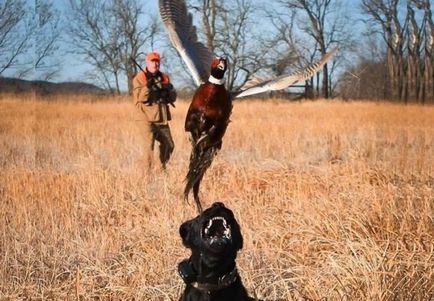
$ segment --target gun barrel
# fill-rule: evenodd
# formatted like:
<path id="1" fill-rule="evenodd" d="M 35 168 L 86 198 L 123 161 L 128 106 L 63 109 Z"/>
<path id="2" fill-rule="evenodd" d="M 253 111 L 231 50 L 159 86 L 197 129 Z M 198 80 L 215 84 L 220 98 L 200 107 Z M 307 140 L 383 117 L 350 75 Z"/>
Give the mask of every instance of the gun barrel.
<path id="1" fill-rule="evenodd" d="M 141 71 L 146 72 L 144 70 L 137 62 L 133 57 L 130 57 L 131 60 Z"/>

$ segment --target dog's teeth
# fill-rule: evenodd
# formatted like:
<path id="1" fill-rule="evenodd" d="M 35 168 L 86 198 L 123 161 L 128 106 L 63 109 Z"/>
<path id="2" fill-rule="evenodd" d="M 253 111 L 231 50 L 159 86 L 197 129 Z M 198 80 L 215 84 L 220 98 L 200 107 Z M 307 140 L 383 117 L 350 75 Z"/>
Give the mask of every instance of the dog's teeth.
<path id="1" fill-rule="evenodd" d="M 224 232 L 224 236 L 228 238 L 231 238 L 231 233 L 230 229 L 227 228 Z"/>
<path id="2" fill-rule="evenodd" d="M 212 225 L 212 220 L 209 220 L 207 228 L 209 229 Z"/>
<path id="3" fill-rule="evenodd" d="M 225 222 L 225 219 L 224 218 L 220 216 L 217 216 L 210 219 L 214 221 L 215 220 L 221 220 Z"/>
<path id="4" fill-rule="evenodd" d="M 209 220 L 207 225 L 204 230 L 204 233 L 208 235 L 212 226 L 214 221 L 222 221 L 222 225 L 224 228 L 223 236 L 229 239 L 231 238 L 231 230 L 225 218 L 221 216 L 215 216 Z M 217 239 L 216 236 L 212 236 L 211 239 L 211 243 L 215 241 Z"/>

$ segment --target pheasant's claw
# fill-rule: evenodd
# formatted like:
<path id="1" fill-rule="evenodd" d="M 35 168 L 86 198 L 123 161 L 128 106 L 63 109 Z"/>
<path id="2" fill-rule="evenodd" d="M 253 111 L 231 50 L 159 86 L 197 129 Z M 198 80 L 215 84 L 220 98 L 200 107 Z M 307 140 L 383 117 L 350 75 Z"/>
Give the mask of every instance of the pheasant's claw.
<path id="1" fill-rule="evenodd" d="M 199 216 L 203 211 L 203 209 L 199 200 L 196 200 L 196 204 Z"/>
<path id="2" fill-rule="evenodd" d="M 186 194 L 184 194 L 184 201 L 188 204 L 190 204 L 190 202 L 188 198 L 188 193 Z"/>
<path id="3" fill-rule="evenodd" d="M 210 136 L 207 134 L 202 134 L 200 138 L 197 140 L 196 145 L 198 145 L 208 137 Z"/>

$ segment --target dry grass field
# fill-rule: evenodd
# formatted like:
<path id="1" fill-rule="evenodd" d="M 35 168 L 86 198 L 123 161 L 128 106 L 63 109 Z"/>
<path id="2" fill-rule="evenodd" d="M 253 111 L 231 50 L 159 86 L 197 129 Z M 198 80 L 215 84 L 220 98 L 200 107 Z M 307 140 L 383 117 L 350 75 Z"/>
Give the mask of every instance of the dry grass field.
<path id="1" fill-rule="evenodd" d="M 231 122 L 221 150 L 204 179 L 201 190 L 204 207 L 219 199 L 233 210 L 241 225 L 245 243 L 237 261 L 241 276 L 250 294 L 266 300 L 434 300 L 434 107 L 361 102 L 320 101 L 290 103 L 278 100 L 256 101 L 235 103 Z M 177 300 L 184 286 L 176 271 L 176 264 L 190 254 L 181 244 L 178 232 L 180 224 L 196 215 L 195 205 L 183 202 L 183 180 L 187 171 L 190 144 L 182 128 L 188 102 L 178 101 L 171 126 L 176 146 L 166 174 L 157 166 L 148 172 L 143 166 L 143 141 L 139 133 L 140 122 L 135 121 L 132 102 L 124 98 L 92 99 L 81 97 L 38 99 L 31 97 L 0 96 L 0 300 Z"/>

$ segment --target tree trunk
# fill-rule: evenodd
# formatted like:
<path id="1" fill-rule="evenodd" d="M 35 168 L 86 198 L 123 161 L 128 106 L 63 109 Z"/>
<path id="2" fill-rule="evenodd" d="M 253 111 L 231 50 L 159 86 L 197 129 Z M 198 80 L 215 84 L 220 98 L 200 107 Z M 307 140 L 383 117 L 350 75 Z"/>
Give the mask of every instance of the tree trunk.
<path id="1" fill-rule="evenodd" d="M 323 88 L 322 86 L 323 93 L 323 97 L 327 99 L 329 98 L 329 92 L 328 75 L 328 68 L 326 63 L 323 68 L 323 77 L 322 82 Z"/>

